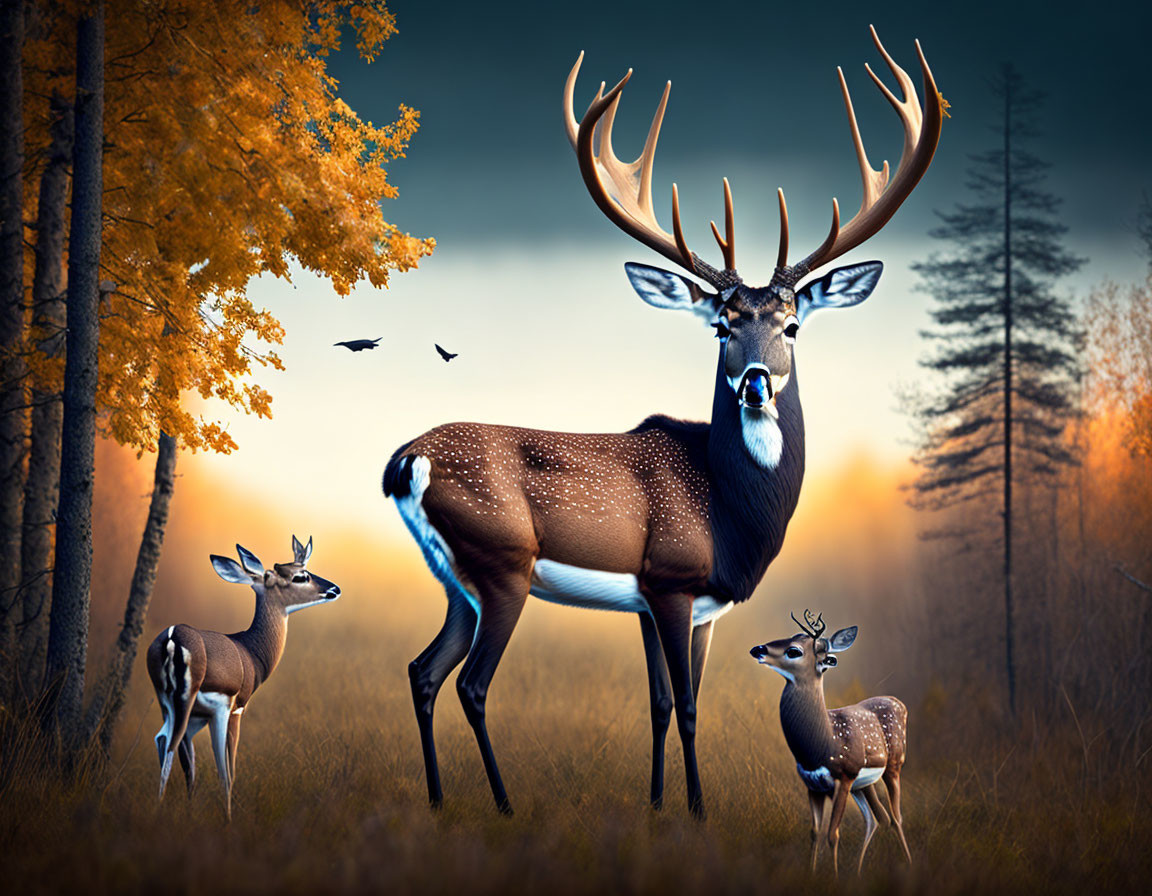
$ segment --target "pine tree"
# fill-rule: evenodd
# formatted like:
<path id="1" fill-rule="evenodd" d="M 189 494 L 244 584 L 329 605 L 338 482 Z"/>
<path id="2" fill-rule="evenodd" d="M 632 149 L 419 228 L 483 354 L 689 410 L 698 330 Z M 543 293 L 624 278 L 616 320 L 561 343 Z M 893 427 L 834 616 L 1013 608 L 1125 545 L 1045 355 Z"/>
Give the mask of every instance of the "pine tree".
<path id="1" fill-rule="evenodd" d="M 1038 135 L 1034 120 L 1043 95 L 1029 88 L 1011 65 L 1004 65 L 990 86 L 998 106 L 995 147 L 972 156 L 966 184 L 972 199 L 938 215 L 942 223 L 930 235 L 949 244 L 948 250 L 914 266 L 935 303 L 930 313 L 935 328 L 923 334 L 934 346 L 920 364 L 938 376 L 939 392 L 918 399 L 913 410 L 923 430 L 916 460 L 922 471 L 914 486 L 913 505 L 936 510 L 965 504 L 975 510 L 968 518 L 984 521 L 968 534 L 999 540 L 1002 549 L 1006 671 L 1009 708 L 1015 713 L 1016 687 L 1014 652 L 1013 564 L 1014 484 L 1050 480 L 1076 460 L 1062 434 L 1075 409 L 1076 322 L 1067 301 L 1054 292 L 1057 281 L 1083 264 L 1061 246 L 1066 227 L 1056 219 L 1061 201 L 1043 188 L 1049 165 L 1026 148 Z"/>

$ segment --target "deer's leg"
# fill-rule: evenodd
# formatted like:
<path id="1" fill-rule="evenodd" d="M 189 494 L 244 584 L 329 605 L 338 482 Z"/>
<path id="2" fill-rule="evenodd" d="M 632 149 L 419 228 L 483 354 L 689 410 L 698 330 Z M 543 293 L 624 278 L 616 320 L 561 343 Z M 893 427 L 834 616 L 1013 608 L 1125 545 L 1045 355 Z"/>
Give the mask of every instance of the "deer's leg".
<path id="1" fill-rule="evenodd" d="M 710 648 L 713 629 L 713 622 L 709 621 L 695 627 L 692 632 L 691 645 L 691 668 L 693 695 L 698 704 L 700 688 Z"/>
<path id="2" fill-rule="evenodd" d="M 457 680 L 457 691 L 466 716 L 474 731 L 495 802 L 501 814 L 512 815 L 512 810 L 497 765 L 486 728 L 485 709 L 489 685 L 521 613 L 528 594 L 529 587 L 527 578 L 512 575 L 497 581 L 487 581 L 478 586 L 481 600 L 481 611 L 474 641 Z"/>
<path id="3" fill-rule="evenodd" d="M 665 742 L 673 708 L 672 691 L 657 629 L 652 616 L 645 611 L 639 614 L 648 674 L 653 744 L 650 801 L 652 808 L 658 810 L 662 807 L 664 779 Z"/>
<path id="4" fill-rule="evenodd" d="M 688 800 L 691 813 L 702 821 L 706 814 L 704 807 L 695 751 L 696 707 L 692 679 L 691 646 L 691 597 L 687 595 L 669 595 L 651 605 L 652 613 L 660 637 L 674 695 L 677 724 L 683 748 Z"/>
<path id="5" fill-rule="evenodd" d="M 839 829 L 846 807 L 847 800 L 850 789 L 850 783 L 838 780 L 835 782 L 832 800 L 832 810 L 829 823 L 828 838 L 832 859 L 834 876 L 838 876 L 838 851 Z"/>
<path id="6" fill-rule="evenodd" d="M 858 876 L 861 872 L 865 853 L 877 827 L 877 821 L 872 812 L 866 794 L 858 792 L 852 792 L 851 794 L 859 809 L 865 821 L 865 831 L 857 868 Z"/>
<path id="7" fill-rule="evenodd" d="M 185 776 L 188 796 L 192 795 L 195 783 L 195 752 L 192 738 L 207 724 L 207 719 L 201 716 L 192 716 L 190 720 L 184 736 L 178 746 L 178 755 Z"/>
<path id="8" fill-rule="evenodd" d="M 236 759 L 240 730 L 242 709 L 238 710 L 233 710 L 228 719 L 226 743 L 230 782 L 234 782 L 236 777 Z"/>
<path id="9" fill-rule="evenodd" d="M 478 621 L 476 613 L 466 597 L 449 592 L 448 608 L 445 621 L 439 633 L 420 655 L 409 664 L 409 677 L 424 759 L 429 800 L 432 808 L 440 808 L 443 799 L 433 733 L 433 717 L 435 701 L 443 683 L 452 670 L 465 658 L 472 643 Z"/>
<path id="10" fill-rule="evenodd" d="M 885 827 L 889 824 L 890 820 L 889 814 L 885 808 L 882 800 L 879 794 L 878 784 L 874 783 L 862 791 L 875 817 L 879 827 Z"/>
<path id="11" fill-rule="evenodd" d="M 900 806 L 900 789 L 899 772 L 890 769 L 884 773 L 883 779 L 887 789 L 893 822 L 907 860 L 911 864 L 912 860 L 903 829 L 902 824 L 902 816 Z"/>
<path id="12" fill-rule="evenodd" d="M 227 745 L 229 720 L 231 713 L 231 702 L 218 699 L 212 704 L 212 712 L 208 720 L 213 752 L 219 776 L 223 787 L 226 815 L 229 821 L 231 820 L 231 797 L 232 783 L 229 766 Z"/>
<path id="13" fill-rule="evenodd" d="M 814 874 L 816 870 L 819 844 L 819 838 L 828 797 L 824 794 L 809 790 L 808 794 L 812 819 L 811 838 L 810 871 Z"/>

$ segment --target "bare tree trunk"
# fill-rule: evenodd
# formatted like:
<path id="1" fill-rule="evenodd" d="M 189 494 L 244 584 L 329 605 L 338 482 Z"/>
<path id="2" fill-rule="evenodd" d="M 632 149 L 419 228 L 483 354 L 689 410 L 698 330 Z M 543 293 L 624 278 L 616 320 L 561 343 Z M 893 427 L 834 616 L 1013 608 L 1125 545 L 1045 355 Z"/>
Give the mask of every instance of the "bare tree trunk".
<path id="1" fill-rule="evenodd" d="M 80 732 L 88 631 L 92 548 L 91 520 L 94 476 L 95 412 L 98 365 L 99 268 L 102 236 L 102 174 L 104 71 L 104 8 L 102 0 L 95 0 L 78 23 L 72 210 L 69 243 L 66 356 L 63 404 L 60 493 L 46 672 L 48 692 L 43 707 L 46 728 L 66 737 L 70 746 L 76 746 Z"/>
<path id="2" fill-rule="evenodd" d="M 22 615 L 18 640 L 21 684 L 25 697 L 35 698 L 42 690 L 50 604 L 54 522 L 59 493 L 62 408 L 60 391 L 53 384 L 33 377 L 31 384 L 32 405 L 28 472 L 24 495 L 22 551 Z M 63 354 L 65 333 L 64 256 L 69 168 L 72 150 L 72 106 L 57 95 L 51 100 L 52 115 L 51 140 L 39 190 L 35 268 L 32 295 L 33 312 L 31 334 L 41 352 L 52 358 Z"/>
<path id="3" fill-rule="evenodd" d="M 108 752 L 115 724 L 122 708 L 156 578 L 174 485 L 174 474 L 177 451 L 176 440 L 161 432 L 156 461 L 153 491 L 126 606 L 123 624 L 105 677 L 89 708 L 87 724 L 89 739 L 98 738 L 103 749 Z"/>
<path id="4" fill-rule="evenodd" d="M 1004 142 L 1004 353 L 1003 357 L 1004 399 L 1003 537 L 1004 541 L 1003 558 L 1006 666 L 1009 707 L 1012 716 L 1016 711 L 1016 680 L 1014 654 L 1012 523 L 1012 459 L 1012 339 L 1013 317 L 1011 201 L 1012 197 L 1011 166 L 1011 114 L 1012 80 L 1009 76 L 1005 79 Z"/>
<path id="5" fill-rule="evenodd" d="M 15 626 L 20 580 L 20 545 L 23 492 L 24 441 L 27 423 L 22 346 L 25 317 L 23 277 L 23 165 L 24 159 L 22 57 L 24 42 L 24 0 L 0 0 L 0 82 L 5 85 L 0 93 L 0 705 L 8 705 L 13 697 L 16 665 Z"/>

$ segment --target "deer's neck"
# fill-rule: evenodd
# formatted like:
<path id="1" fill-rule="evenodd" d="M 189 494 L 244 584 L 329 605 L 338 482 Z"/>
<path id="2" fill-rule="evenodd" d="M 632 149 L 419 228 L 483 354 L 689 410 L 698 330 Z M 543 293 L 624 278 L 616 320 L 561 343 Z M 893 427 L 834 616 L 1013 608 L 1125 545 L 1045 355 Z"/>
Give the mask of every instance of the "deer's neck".
<path id="1" fill-rule="evenodd" d="M 714 563 L 710 584 L 717 596 L 741 602 L 748 598 L 781 548 L 787 526 L 797 502 L 804 471 L 804 427 L 794 363 L 789 383 L 777 398 L 779 436 L 782 442 L 778 461 L 773 467 L 760 464 L 747 447 L 740 406 L 724 374 L 722 354 L 717 369 L 708 450 L 711 479 L 710 522 L 713 537 Z"/>
<path id="2" fill-rule="evenodd" d="M 255 678 L 253 690 L 265 681 L 271 674 L 280 660 L 286 644 L 287 617 L 280 608 L 275 608 L 267 598 L 262 587 L 254 587 L 256 594 L 256 605 L 252 624 L 248 629 L 232 637 L 250 654 L 253 662 Z"/>
<path id="3" fill-rule="evenodd" d="M 819 679 L 814 682 L 800 684 L 790 681 L 785 685 L 780 704 L 780 717 L 786 741 L 797 762 L 805 769 L 811 771 L 827 764 L 836 752 L 833 746 L 833 733 L 825 701 L 822 683 Z"/>

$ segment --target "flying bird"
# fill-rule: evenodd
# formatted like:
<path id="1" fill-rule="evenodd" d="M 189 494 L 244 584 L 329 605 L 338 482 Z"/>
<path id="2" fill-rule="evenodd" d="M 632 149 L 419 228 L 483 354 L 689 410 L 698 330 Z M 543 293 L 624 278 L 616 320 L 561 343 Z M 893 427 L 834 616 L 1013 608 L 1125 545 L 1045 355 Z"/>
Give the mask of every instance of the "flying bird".
<path id="1" fill-rule="evenodd" d="M 438 344 L 435 344 L 435 348 L 444 361 L 448 362 L 458 356 L 458 353 L 451 353 L 447 351 Z"/>
<path id="2" fill-rule="evenodd" d="M 383 337 L 375 339 L 361 339 L 338 342 L 333 346 L 344 346 L 353 352 L 357 352 L 368 349 L 375 349 Z"/>

